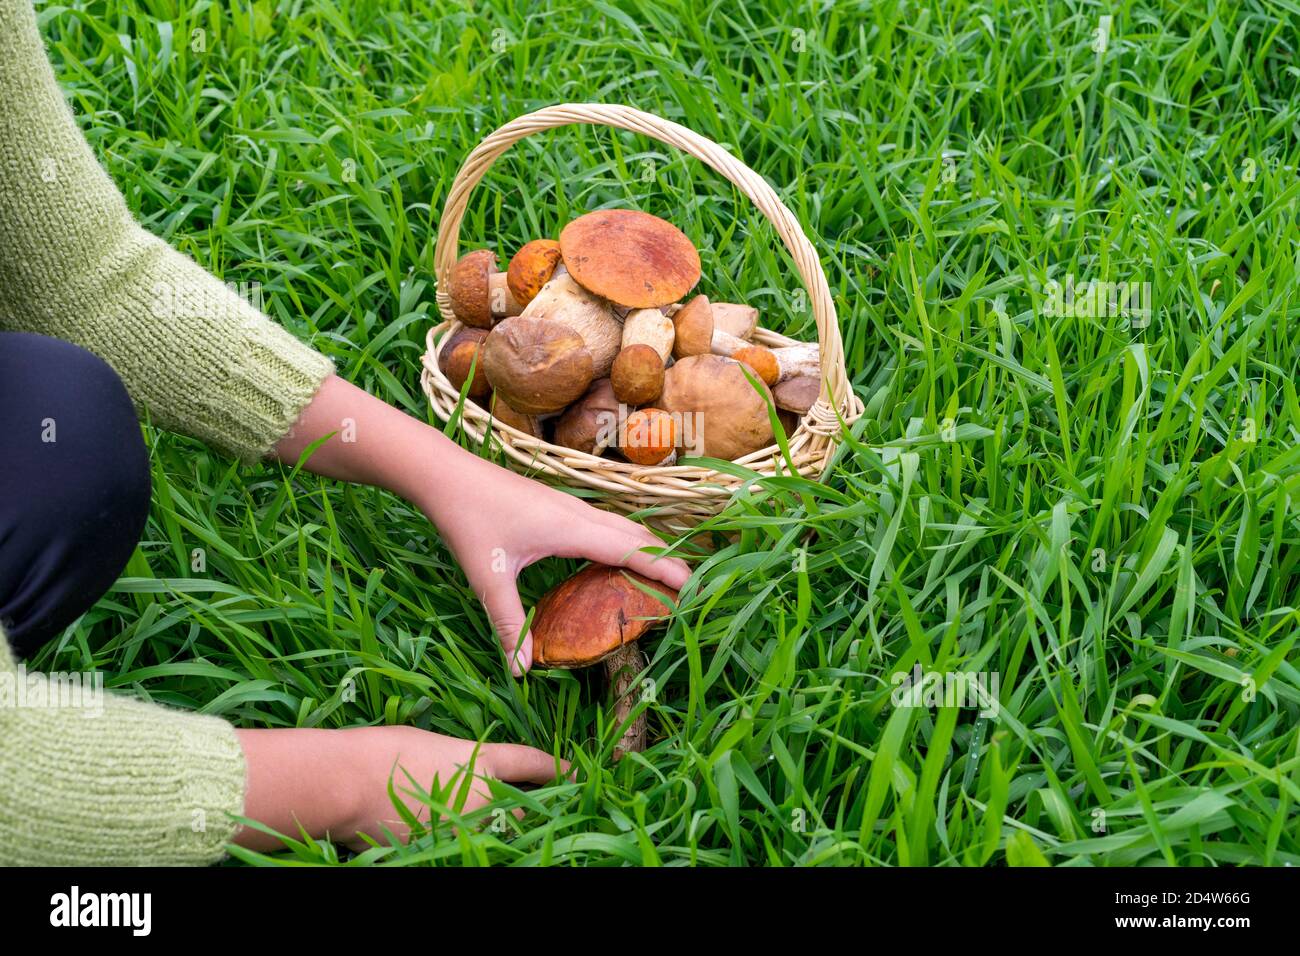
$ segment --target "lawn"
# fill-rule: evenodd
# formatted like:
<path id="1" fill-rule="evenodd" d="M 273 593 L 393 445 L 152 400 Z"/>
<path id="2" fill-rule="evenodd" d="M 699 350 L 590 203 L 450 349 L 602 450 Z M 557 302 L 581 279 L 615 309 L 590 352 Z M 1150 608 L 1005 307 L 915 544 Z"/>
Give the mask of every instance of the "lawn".
<path id="1" fill-rule="evenodd" d="M 191 440 L 149 429 L 155 500 L 143 541 L 115 589 L 31 666 L 110 672 L 109 686 L 257 727 L 405 723 L 482 740 L 526 742 L 575 761 L 576 780 L 523 793 L 501 785 L 497 807 L 526 806 L 523 822 L 489 807 L 480 828 L 443 823 L 408 846 L 349 857 L 320 843 L 241 860 L 406 864 L 929 865 L 1300 864 L 1300 401 L 1297 397 L 1297 11 L 1291 3 L 884 2 L 798 4 L 425 2 L 81 0 L 37 5 L 59 74 L 86 133 L 147 227 L 245 291 L 288 328 L 334 358 L 341 374 L 421 418 L 430 414 L 418 380 L 426 330 L 438 320 L 430 266 L 442 201 L 465 154 L 498 124 L 548 103 L 624 102 L 675 120 L 730 148 L 777 189 L 816 245 L 836 299 L 852 385 L 866 404 L 825 480 L 772 479 L 680 544 L 698 568 L 675 621 L 650 647 L 649 749 L 616 765 L 601 684 L 581 674 L 542 670 L 511 680 L 485 616 L 449 554 L 416 510 L 393 497 L 272 466 L 241 468 Z M 772 229 L 726 180 L 656 142 L 603 128 L 570 127 L 519 143 L 473 194 L 461 239 L 504 254 L 597 206 L 632 206 L 672 218 L 701 249 L 708 295 L 759 305 L 767 325 L 802 339 L 816 336 L 806 297 Z M 898 681 L 917 672 L 977 675 L 996 702 L 906 700 Z M 520 578 L 526 606 L 579 565 L 552 559 Z M 1089 282 L 1124 283 L 1134 298 L 1088 295 Z"/>

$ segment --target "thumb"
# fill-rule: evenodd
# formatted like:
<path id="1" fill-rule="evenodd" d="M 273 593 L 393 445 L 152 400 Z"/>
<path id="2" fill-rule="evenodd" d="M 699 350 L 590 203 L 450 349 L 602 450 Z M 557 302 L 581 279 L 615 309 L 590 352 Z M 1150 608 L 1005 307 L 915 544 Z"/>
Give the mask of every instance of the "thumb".
<path id="1" fill-rule="evenodd" d="M 532 637 L 530 632 L 520 636 L 526 617 L 514 580 L 509 580 L 493 586 L 486 594 L 483 602 L 494 629 L 506 654 L 512 673 L 517 677 L 529 670 L 532 664 Z"/>

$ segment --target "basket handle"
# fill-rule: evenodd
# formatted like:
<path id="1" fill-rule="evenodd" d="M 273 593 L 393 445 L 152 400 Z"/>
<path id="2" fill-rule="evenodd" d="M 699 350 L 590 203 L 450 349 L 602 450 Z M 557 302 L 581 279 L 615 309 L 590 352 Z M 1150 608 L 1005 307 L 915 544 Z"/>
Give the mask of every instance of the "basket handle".
<path id="1" fill-rule="evenodd" d="M 851 394 L 844 370 L 843 346 L 834 305 L 826 277 L 816 253 L 797 220 L 766 181 L 728 151 L 686 127 L 632 107 L 602 104 L 566 104 L 550 106 L 511 120 L 483 139 L 465 160 L 448 193 L 435 244 L 434 261 L 439 311 L 448 318 L 452 313 L 445 281 L 457 259 L 459 231 L 468 203 L 469 195 L 498 157 L 514 143 L 537 132 L 566 125 L 584 123 L 606 125 L 646 135 L 688 153 L 728 179 L 747 196 L 772 223 L 793 260 L 804 287 L 808 290 L 820 342 L 821 402 L 833 398 L 833 407 L 844 410 Z"/>

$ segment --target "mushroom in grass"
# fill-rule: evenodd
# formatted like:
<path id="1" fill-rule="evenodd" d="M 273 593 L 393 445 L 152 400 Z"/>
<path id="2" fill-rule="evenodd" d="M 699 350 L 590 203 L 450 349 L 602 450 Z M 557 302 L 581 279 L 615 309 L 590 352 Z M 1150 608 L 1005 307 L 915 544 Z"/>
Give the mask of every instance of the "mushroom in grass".
<path id="1" fill-rule="evenodd" d="M 636 642 L 652 628 L 666 620 L 677 592 L 636 572 L 594 563 L 549 591 L 536 605 L 532 628 L 534 663 L 543 667 L 578 669 L 602 662 L 615 699 L 614 715 L 616 727 L 625 724 L 635 707 L 632 681 L 648 665 Z M 645 747 L 646 720 L 639 714 L 626 728 L 614 751 L 615 760 L 628 752 L 641 752 Z"/>
<path id="2" fill-rule="evenodd" d="M 534 415 L 526 415 L 515 410 L 499 395 L 493 392 L 489 404 L 489 412 L 496 421 L 539 439 L 544 438 L 544 432 L 539 419 Z"/>
<path id="3" fill-rule="evenodd" d="M 652 346 L 637 344 L 622 349 L 615 358 L 611 371 L 610 378 L 614 393 L 621 402 L 633 406 L 649 404 L 657 399 L 662 391 L 665 374 L 664 362 Z"/>
<path id="4" fill-rule="evenodd" d="M 573 329 L 582 339 L 592 358 L 595 378 L 607 377 L 621 345 L 623 327 L 614 317 L 609 303 L 587 291 L 566 271 L 558 270 L 523 310 L 521 317 L 562 323 Z"/>
<path id="5" fill-rule="evenodd" d="M 747 342 L 715 327 L 711 306 L 707 296 L 697 295 L 673 314 L 675 333 L 673 356 L 678 359 L 710 353 L 728 356 L 747 346 Z"/>
<path id="6" fill-rule="evenodd" d="M 679 444 L 693 454 L 728 460 L 735 460 L 772 444 L 774 440 L 767 404 L 771 397 L 768 387 L 755 376 L 753 385 L 740 362 L 710 353 L 682 358 L 668 369 L 658 407 L 676 416 L 681 425 Z"/>
<path id="7" fill-rule="evenodd" d="M 665 220 L 637 210 L 609 209 L 586 214 L 568 223 L 561 232 L 559 239 L 564 264 L 577 282 L 592 293 L 620 306 L 636 308 L 655 308 L 674 303 L 688 293 L 699 280 L 701 270 L 699 254 L 685 234 Z"/>
<path id="8" fill-rule="evenodd" d="M 509 292 L 506 274 L 498 271 L 496 254 L 490 250 L 483 249 L 471 252 L 462 257 L 453 267 L 450 274 L 449 293 L 452 309 L 457 318 L 466 325 L 487 329 L 492 327 L 494 319 L 517 315 L 522 311 L 522 307 Z"/>
<path id="9" fill-rule="evenodd" d="M 500 397 L 518 412 L 528 415 L 542 415 L 560 411 L 581 396 L 594 378 L 592 357 L 576 330 L 560 322 L 519 315 L 502 321 L 489 333 L 482 346 L 481 362 L 487 378 Z"/>
<path id="10" fill-rule="evenodd" d="M 666 466 L 675 463 L 677 440 L 675 419 L 667 412 L 657 408 L 649 408 L 636 411 L 627 417 L 621 436 L 619 450 L 631 463 L 648 466 Z"/>
<path id="11" fill-rule="evenodd" d="M 814 343 L 800 343 L 772 349 L 762 346 L 748 345 L 731 353 L 731 357 L 748 365 L 760 374 L 766 384 L 770 386 L 798 377 L 811 377 L 815 379 L 820 378 L 820 347 Z"/>
<path id="12" fill-rule="evenodd" d="M 561 260 L 560 246 L 557 241 L 549 239 L 537 239 L 527 243 L 517 252 L 508 265 L 506 281 L 510 293 L 521 307 L 526 307 L 552 277 Z"/>
<path id="13" fill-rule="evenodd" d="M 821 388 L 820 377 L 811 375 L 800 375 L 778 383 L 773 390 L 774 402 L 778 408 L 796 413 L 801 416 L 807 413 L 819 396 Z"/>
<path id="14" fill-rule="evenodd" d="M 477 401 L 487 396 L 491 389 L 482 367 L 482 345 L 488 334 L 485 330 L 465 325 L 450 336 L 439 351 L 438 362 L 440 369 L 457 391 L 461 390 L 470 376 L 472 365 L 474 369 L 473 378 L 466 396 Z M 477 356 L 478 364 L 473 365 Z"/>
<path id="15" fill-rule="evenodd" d="M 620 403 L 614 393 L 609 378 L 602 378 L 593 382 L 583 397 L 566 410 L 558 419 L 553 436 L 555 444 L 588 454 L 599 455 L 617 442 Z"/>

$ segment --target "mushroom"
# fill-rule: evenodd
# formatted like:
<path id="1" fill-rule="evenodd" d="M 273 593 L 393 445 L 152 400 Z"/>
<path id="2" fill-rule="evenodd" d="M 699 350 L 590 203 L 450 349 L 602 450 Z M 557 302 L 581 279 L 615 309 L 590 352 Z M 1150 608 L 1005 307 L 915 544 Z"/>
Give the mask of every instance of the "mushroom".
<path id="1" fill-rule="evenodd" d="M 551 278 L 561 261 L 560 245 L 557 241 L 549 239 L 536 239 L 527 243 L 517 252 L 508 265 L 506 279 L 510 293 L 521 307 L 526 307 Z"/>
<path id="2" fill-rule="evenodd" d="M 734 460 L 770 445 L 774 439 L 768 412 L 769 388 L 759 379 L 752 385 L 740 363 L 711 353 L 685 357 L 668 368 L 658 407 L 678 416 L 684 434 L 689 419 L 695 432 L 689 445 L 695 453 L 721 459 Z M 687 447 L 683 433 L 681 447 Z"/>
<path id="3" fill-rule="evenodd" d="M 631 692 L 634 678 L 648 665 L 636 642 L 648 631 L 666 619 L 672 611 L 668 599 L 675 600 L 678 593 L 635 572 L 594 563 L 546 593 L 536 605 L 532 626 L 534 663 L 543 667 L 579 669 L 603 662 L 606 676 L 613 689 L 615 726 L 623 726 L 636 706 Z M 645 748 L 646 720 L 640 714 L 629 723 L 613 751 L 616 761 L 628 752 L 640 752 Z"/>
<path id="4" fill-rule="evenodd" d="M 615 392 L 621 401 L 631 405 L 645 404 L 654 401 L 660 393 L 665 366 L 671 355 L 675 333 L 672 320 L 659 309 L 647 308 L 631 310 L 624 319 L 621 343 L 622 347 L 611 368 L 611 379 Z"/>
<path id="5" fill-rule="evenodd" d="M 778 419 L 786 436 L 793 436 L 799 425 L 800 421 L 800 415 L 785 409 L 778 407 L 777 412 Z"/>
<path id="6" fill-rule="evenodd" d="M 512 408 L 506 400 L 494 392 L 489 403 L 489 410 L 492 416 L 496 421 L 539 439 L 545 436 L 539 419 L 533 415 L 525 415 Z"/>
<path id="7" fill-rule="evenodd" d="M 678 301 L 699 281 L 701 271 L 699 254 L 691 242 L 679 229 L 662 219 L 637 210 L 609 209 L 589 213 L 568 223 L 561 232 L 559 240 L 564 264 L 577 282 L 592 293 L 620 306 L 639 308 L 656 308 Z"/>
<path id="8" fill-rule="evenodd" d="M 467 325 L 486 329 L 491 328 L 494 318 L 518 315 L 523 308 L 512 296 L 508 287 L 506 274 L 498 272 L 496 254 L 490 250 L 482 249 L 471 252 L 460 258 L 451 270 L 449 289 L 452 309 L 458 319 Z"/>
<path id="9" fill-rule="evenodd" d="M 583 397 L 564 412 L 556 422 L 553 443 L 589 454 L 599 455 L 607 448 L 615 444 L 617 439 L 620 403 L 614 393 L 609 378 L 602 378 L 593 382 Z"/>
<path id="10" fill-rule="evenodd" d="M 455 389 L 460 392 L 471 373 L 471 366 L 475 369 L 467 397 L 478 400 L 487 396 L 491 388 L 482 369 L 481 347 L 488 334 L 485 330 L 464 325 L 447 339 L 439 353 L 438 360 L 439 367 Z M 477 355 L 479 364 L 473 366 Z"/>
<path id="11" fill-rule="evenodd" d="M 800 375 L 778 383 L 773 390 L 773 399 L 778 408 L 794 412 L 801 416 L 808 411 L 818 398 L 821 388 L 820 378 L 812 375 Z"/>
<path id="12" fill-rule="evenodd" d="M 769 386 L 794 378 L 810 376 L 816 379 L 820 377 L 820 360 L 819 345 L 812 343 L 801 343 L 794 345 L 769 349 L 763 346 L 746 346 L 731 353 L 731 357 L 746 364 L 755 369 Z"/>
<path id="13" fill-rule="evenodd" d="M 711 302 L 711 308 L 715 329 L 720 329 L 739 339 L 749 341 L 757 327 L 758 310 L 754 307 L 742 304 Z"/>
<path id="14" fill-rule="evenodd" d="M 538 320 L 557 321 L 569 326 L 581 337 L 592 357 L 594 378 L 608 377 L 615 357 L 620 349 L 623 329 L 613 315 L 609 304 L 579 285 L 568 271 L 557 271 L 523 310 L 520 316 Z"/>
<path id="15" fill-rule="evenodd" d="M 731 357 L 753 369 L 768 387 L 775 385 L 779 378 L 779 369 L 777 360 L 771 349 L 761 346 L 746 346 L 735 351 Z"/>
<path id="16" fill-rule="evenodd" d="M 673 321 L 659 309 L 637 309 L 628 313 L 623 324 L 621 347 L 625 349 L 634 345 L 643 344 L 652 347 L 659 355 L 661 360 L 666 363 L 672 353 L 675 334 Z"/>
<path id="17" fill-rule="evenodd" d="M 583 394 L 594 378 L 592 357 L 578 333 L 564 323 L 519 315 L 502 321 L 489 333 L 483 344 L 481 362 L 488 381 L 504 400 L 517 411 L 525 414 L 540 415 L 559 411 Z"/>
<path id="18" fill-rule="evenodd" d="M 728 356 L 747 346 L 747 342 L 715 327 L 709 300 L 705 295 L 698 295 L 681 307 L 673 316 L 675 331 L 673 354 L 675 358 L 680 359 L 691 356 L 711 353 Z"/>
<path id="19" fill-rule="evenodd" d="M 647 404 L 657 399 L 662 391 L 665 373 L 664 362 L 652 346 L 640 344 L 624 347 L 616 356 L 611 370 L 610 379 L 614 393 L 619 401 L 633 406 Z"/>
<path id="20" fill-rule="evenodd" d="M 675 421 L 669 413 L 659 408 L 649 408 L 636 411 L 627 417 L 621 437 L 620 452 L 632 463 L 642 465 L 672 465 L 675 461 L 677 443 Z"/>

